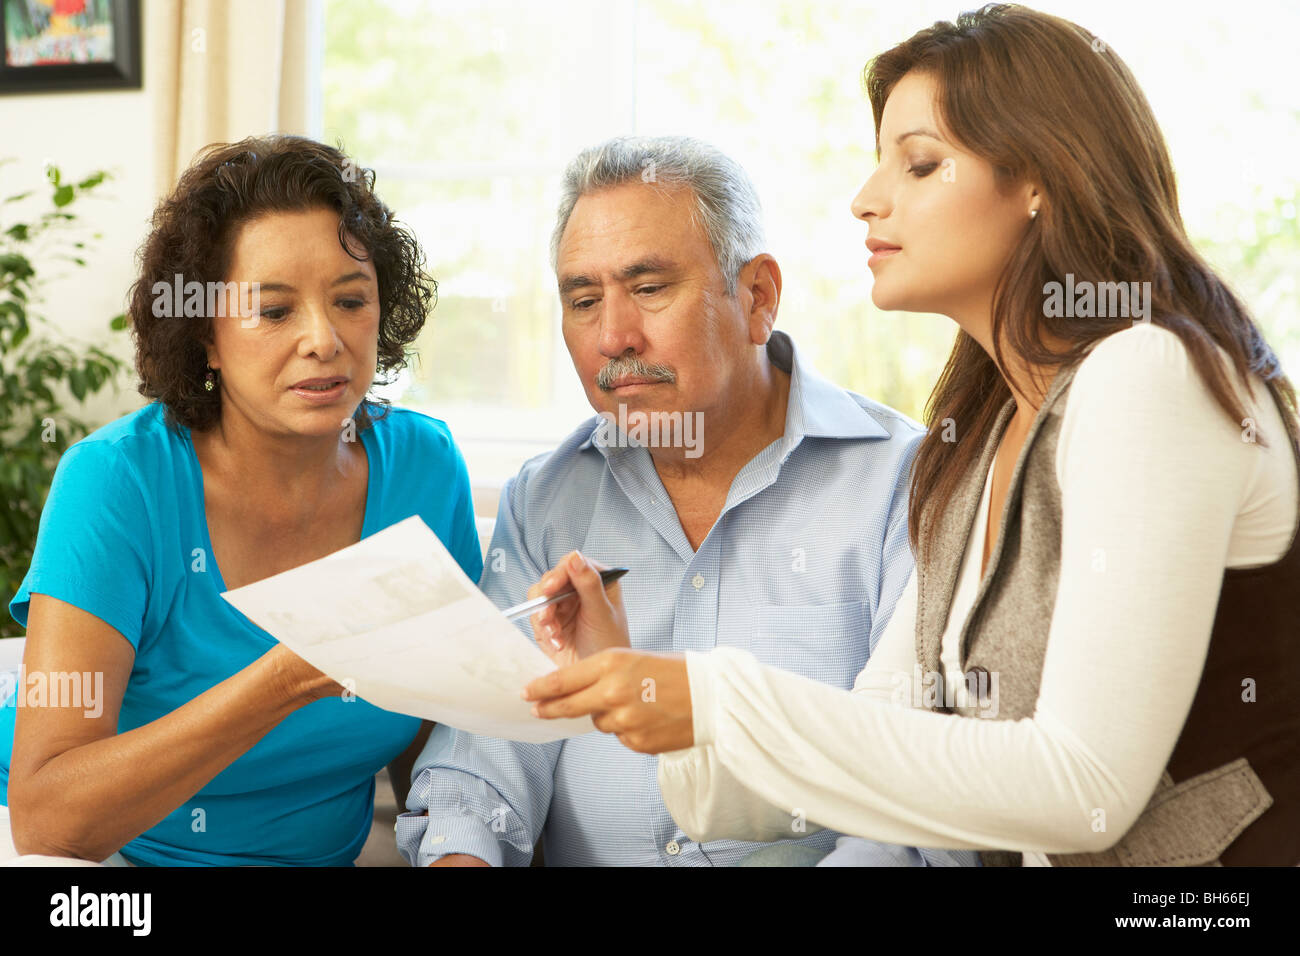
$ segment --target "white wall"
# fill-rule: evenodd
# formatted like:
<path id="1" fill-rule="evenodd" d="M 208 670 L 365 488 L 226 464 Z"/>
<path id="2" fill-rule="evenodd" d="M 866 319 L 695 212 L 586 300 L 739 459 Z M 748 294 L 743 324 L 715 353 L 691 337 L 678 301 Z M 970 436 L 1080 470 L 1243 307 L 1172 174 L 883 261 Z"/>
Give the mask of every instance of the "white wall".
<path id="1" fill-rule="evenodd" d="M 152 131 L 154 118 L 147 85 L 158 77 L 150 73 L 149 42 L 145 37 L 144 90 L 13 95 L 0 96 L 0 158 L 16 159 L 0 167 L 0 196 L 36 189 L 36 197 L 0 207 L 0 230 L 52 208 L 43 165 L 49 161 L 61 166 L 65 181 L 78 181 L 94 170 L 106 169 L 114 175 L 87 198 L 77 200 L 69 209 L 78 216 L 77 235 L 92 244 L 83 253 L 88 265 L 82 269 L 71 263 L 36 260 L 37 275 L 53 279 L 44 288 L 46 299 L 37 311 L 50 321 L 49 334 L 69 344 L 88 343 L 107 347 L 127 361 L 131 356 L 130 333 L 109 331 L 107 319 L 124 310 L 126 293 L 135 277 L 135 251 L 144 238 L 157 195 Z M 134 374 L 124 375 L 117 395 L 108 390 L 88 400 L 79 417 L 101 423 L 139 407 L 144 401 L 134 390 Z M 89 240 L 93 232 L 103 233 L 100 241 Z"/>

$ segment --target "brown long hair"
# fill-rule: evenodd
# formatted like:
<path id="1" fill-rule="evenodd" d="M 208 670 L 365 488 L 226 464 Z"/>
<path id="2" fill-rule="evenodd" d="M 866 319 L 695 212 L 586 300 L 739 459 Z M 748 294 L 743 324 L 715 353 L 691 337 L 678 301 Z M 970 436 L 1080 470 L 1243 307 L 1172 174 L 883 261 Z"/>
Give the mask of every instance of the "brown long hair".
<path id="1" fill-rule="evenodd" d="M 992 331 L 997 364 L 972 337 L 961 331 L 925 408 L 928 431 L 913 464 L 908 537 L 917 556 L 932 541 L 936 515 L 977 460 L 1010 393 L 1003 376 L 1003 341 L 1040 374 L 1078 362 L 1094 342 L 1131 325 L 1131 319 L 1046 316 L 1042 289 L 1072 273 L 1076 282 L 1151 282 L 1151 322 L 1178 334 L 1200 376 L 1235 425 L 1245 414 L 1219 361 L 1215 343 L 1225 350 L 1242 382 L 1256 374 L 1279 399 L 1290 442 L 1298 441 L 1295 390 L 1244 306 L 1190 244 L 1179 212 L 1174 174 L 1165 142 L 1147 101 L 1126 65 L 1101 41 L 1070 21 L 1011 4 L 991 4 L 949 22 L 938 22 L 870 61 L 862 78 L 872 106 L 878 139 L 884 104 L 898 80 L 915 69 L 935 79 L 939 119 L 962 147 L 990 163 L 1002 187 L 1030 179 L 1042 185 L 1042 200 L 1036 220 L 1012 252 L 993 293 Z M 958 442 L 943 442 L 938 423 L 952 419 Z M 1041 331 L 1068 343 L 1063 352 L 1051 351 L 1040 338 Z"/>

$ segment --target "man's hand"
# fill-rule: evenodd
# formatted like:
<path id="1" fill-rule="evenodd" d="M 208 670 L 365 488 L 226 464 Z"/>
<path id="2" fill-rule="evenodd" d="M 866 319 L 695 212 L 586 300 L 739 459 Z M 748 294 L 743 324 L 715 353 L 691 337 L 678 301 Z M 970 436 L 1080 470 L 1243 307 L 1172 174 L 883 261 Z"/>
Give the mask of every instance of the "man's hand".
<path id="1" fill-rule="evenodd" d="M 490 864 L 476 857 L 465 854 L 449 854 L 430 863 L 428 867 L 448 867 L 457 866 L 480 867 L 489 867 Z"/>
<path id="2" fill-rule="evenodd" d="M 572 587 L 577 594 L 536 611 L 530 618 L 538 646 L 560 667 L 568 666 L 609 647 L 630 647 L 627 621 L 618 581 L 602 587 L 600 572 L 604 567 L 587 559 L 579 551 L 573 551 L 563 559 L 526 593 L 529 598 L 554 595 Z"/>
<path id="3" fill-rule="evenodd" d="M 525 689 L 524 698 L 536 702 L 532 712 L 542 718 L 576 717 L 591 713 L 596 729 L 615 734 L 628 749 L 651 754 L 687 748 L 694 745 L 693 720 L 688 674 L 684 654 L 643 654 L 626 647 L 603 650 L 573 665 L 563 667 L 531 682 Z"/>

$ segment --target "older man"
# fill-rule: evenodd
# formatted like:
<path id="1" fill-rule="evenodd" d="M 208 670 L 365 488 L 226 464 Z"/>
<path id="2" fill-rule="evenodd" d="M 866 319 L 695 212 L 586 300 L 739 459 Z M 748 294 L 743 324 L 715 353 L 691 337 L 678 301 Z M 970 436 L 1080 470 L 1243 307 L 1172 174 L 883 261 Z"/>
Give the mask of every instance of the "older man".
<path id="1" fill-rule="evenodd" d="M 782 273 L 764 247 L 759 202 L 741 167 L 703 143 L 681 138 L 618 139 L 581 153 L 569 166 L 552 246 L 567 347 L 597 417 L 584 422 L 557 450 L 529 461 L 505 489 L 481 587 L 499 606 L 515 604 L 544 573 L 571 551 L 632 569 L 621 585 L 634 647 L 654 651 L 705 650 L 719 645 L 746 648 L 762 661 L 848 689 L 867 658 L 912 570 L 906 527 L 906 474 L 922 430 L 905 416 L 821 379 L 775 325 Z M 527 865 L 540 837 L 546 863 L 566 865 L 735 864 L 765 845 L 735 841 L 695 844 L 676 826 L 659 795 L 656 759 L 623 748 L 615 736 L 597 733 L 539 746 L 484 738 L 439 725 L 417 762 L 407 807 L 397 826 L 399 850 L 415 865 Z M 854 861 L 911 864 L 972 862 L 962 855 L 853 841 Z M 805 833 L 796 817 L 789 842 L 777 844 L 778 862 L 812 862 L 832 848 L 836 833 Z"/>

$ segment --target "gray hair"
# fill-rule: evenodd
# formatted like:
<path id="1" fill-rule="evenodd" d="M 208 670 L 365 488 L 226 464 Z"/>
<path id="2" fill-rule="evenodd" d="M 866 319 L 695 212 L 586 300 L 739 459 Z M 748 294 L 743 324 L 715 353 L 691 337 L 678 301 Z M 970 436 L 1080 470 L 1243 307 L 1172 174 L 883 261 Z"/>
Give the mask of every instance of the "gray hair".
<path id="1" fill-rule="evenodd" d="M 609 187 L 640 181 L 658 186 L 685 186 L 691 188 L 696 200 L 692 215 L 709 239 L 725 282 L 727 294 L 734 296 L 741 267 L 765 250 L 765 242 L 760 201 L 749 177 L 739 164 L 706 142 L 684 136 L 618 137 L 584 150 L 570 162 L 563 176 L 562 193 L 551 243 L 551 268 L 557 268 L 560 240 L 579 197 Z"/>

